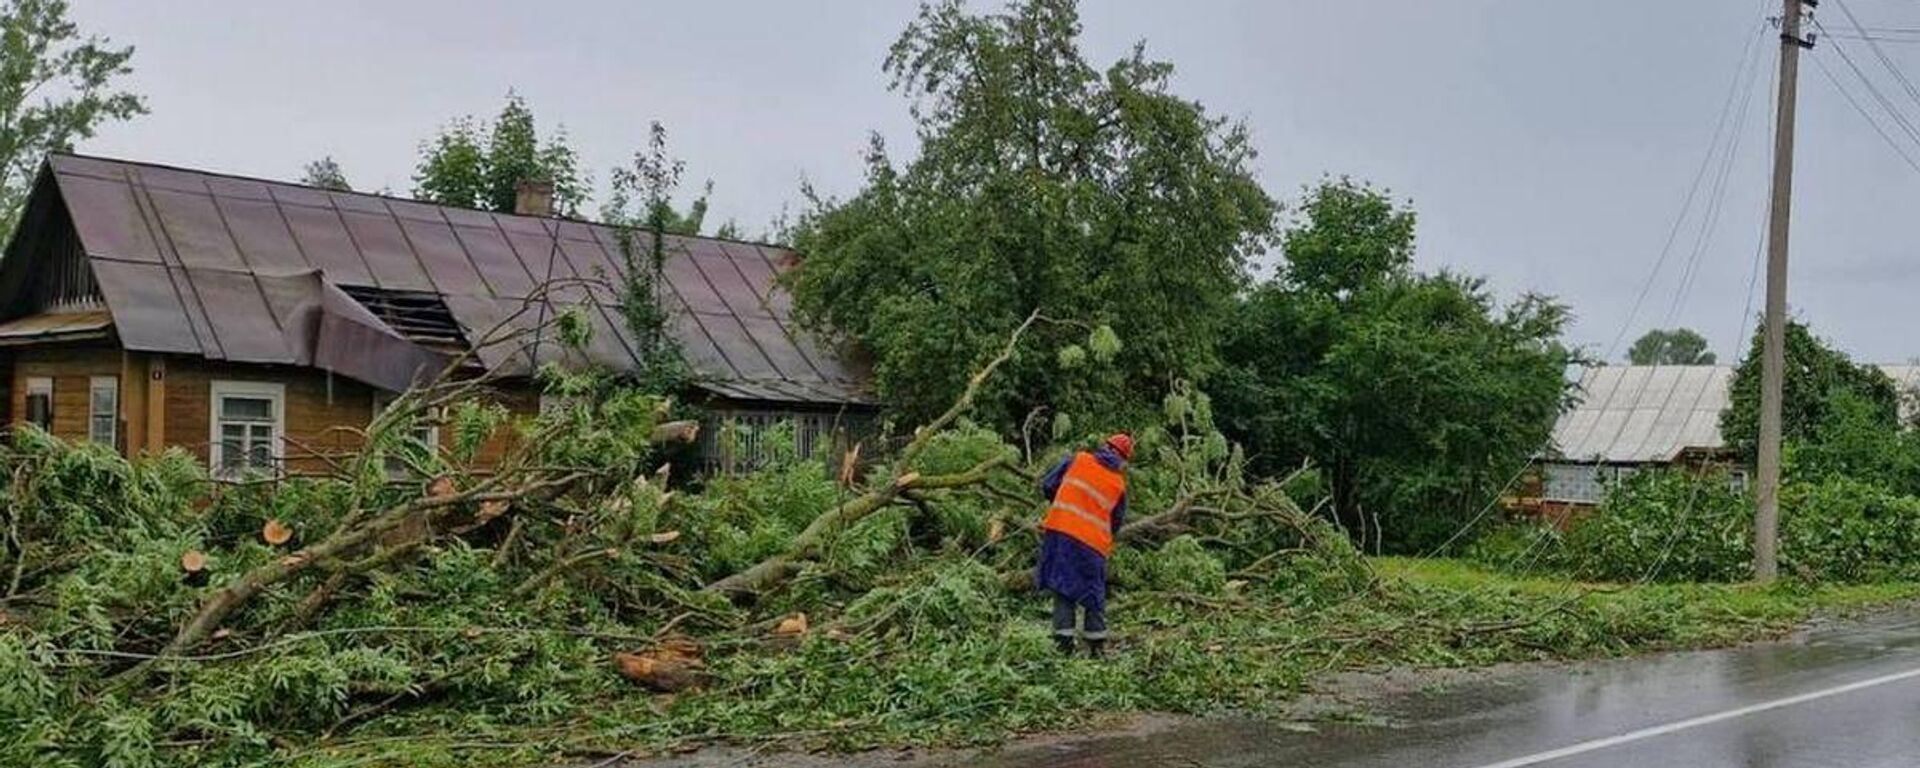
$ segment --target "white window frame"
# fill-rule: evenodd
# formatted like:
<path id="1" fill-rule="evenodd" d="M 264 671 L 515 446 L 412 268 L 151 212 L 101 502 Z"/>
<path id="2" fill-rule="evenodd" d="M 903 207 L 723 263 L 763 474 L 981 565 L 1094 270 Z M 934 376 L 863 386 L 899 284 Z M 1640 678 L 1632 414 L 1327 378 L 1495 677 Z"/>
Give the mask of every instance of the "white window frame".
<path id="1" fill-rule="evenodd" d="M 89 379 L 87 436 L 90 441 L 117 448 L 119 432 L 120 390 L 118 376 L 94 376 Z M 112 393 L 112 401 L 110 413 L 102 414 L 95 410 L 98 404 L 97 398 L 103 390 Z M 104 438 L 96 432 L 97 420 L 103 415 L 107 416 L 107 430 Z"/>
<path id="2" fill-rule="evenodd" d="M 267 399 L 271 402 L 274 433 L 270 448 L 273 474 L 280 474 L 285 457 L 286 426 L 285 409 L 285 385 L 281 383 L 229 380 L 214 380 L 210 386 L 209 411 L 209 464 L 217 476 L 232 477 L 242 474 L 247 470 L 236 471 L 228 470 L 221 433 L 221 402 L 224 397 L 241 397 Z"/>
<path id="3" fill-rule="evenodd" d="M 21 417 L 23 421 L 30 421 L 30 400 L 37 395 L 45 395 L 47 402 L 47 423 L 39 426 L 51 433 L 53 425 L 55 400 L 54 395 L 54 381 L 52 377 L 38 376 L 31 376 L 25 378 L 25 395 L 23 411 Z"/>
<path id="4" fill-rule="evenodd" d="M 423 414 L 422 418 L 426 420 L 425 424 L 415 423 L 413 438 L 422 441 L 429 452 L 438 457 L 440 448 L 440 429 L 434 414 Z M 373 394 L 372 410 L 376 417 L 389 408 L 400 395 L 382 390 L 375 390 Z M 387 468 L 390 475 L 403 476 L 406 471 L 405 467 L 390 459 Z"/>

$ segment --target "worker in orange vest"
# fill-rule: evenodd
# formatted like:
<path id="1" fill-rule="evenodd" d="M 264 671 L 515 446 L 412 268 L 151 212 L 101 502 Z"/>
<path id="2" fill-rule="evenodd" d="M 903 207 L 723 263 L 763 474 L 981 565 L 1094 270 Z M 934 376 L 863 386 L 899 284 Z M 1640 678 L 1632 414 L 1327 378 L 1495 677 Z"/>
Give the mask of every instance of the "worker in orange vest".
<path id="1" fill-rule="evenodd" d="M 1115 539 L 1123 523 L 1127 504 L 1124 469 L 1133 452 L 1133 439 L 1126 433 L 1112 435 L 1093 451 L 1078 451 L 1060 462 L 1040 480 L 1041 490 L 1052 500 L 1042 524 L 1043 533 L 1036 579 L 1039 587 L 1054 593 L 1053 637 L 1060 652 L 1071 655 L 1075 647 L 1076 619 L 1083 613 L 1079 636 L 1085 640 L 1091 657 L 1102 657 L 1108 634 L 1105 618 L 1107 563 Z"/>

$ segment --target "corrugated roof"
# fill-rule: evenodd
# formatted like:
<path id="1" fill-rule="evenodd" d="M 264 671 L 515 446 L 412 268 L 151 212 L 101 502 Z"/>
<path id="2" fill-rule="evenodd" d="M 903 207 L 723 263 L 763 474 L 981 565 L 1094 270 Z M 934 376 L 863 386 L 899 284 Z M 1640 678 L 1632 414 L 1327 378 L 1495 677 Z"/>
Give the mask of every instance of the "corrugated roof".
<path id="1" fill-rule="evenodd" d="M 1669 460 L 1688 448 L 1713 449 L 1723 445 L 1718 432 L 1718 415 L 1726 405 L 1731 366 L 1606 366 L 1587 369 L 1578 385 L 1579 404 L 1561 417 L 1554 430 L 1553 443 L 1559 454 L 1569 459 L 1611 462 L 1656 462 Z"/>
<path id="2" fill-rule="evenodd" d="M 477 342 L 500 324 L 533 325 L 541 312 L 522 312 L 548 279 L 585 281 L 547 295 L 548 306 L 582 310 L 595 331 L 583 357 L 612 367 L 631 367 L 639 348 L 625 325 L 617 296 L 626 266 L 614 228 L 578 221 L 487 212 L 127 161 L 56 153 L 46 167 L 73 220 L 123 343 L 129 349 L 261 363 L 295 363 L 281 332 L 293 308 L 274 288 L 275 279 L 319 270 L 327 281 L 343 287 L 439 295 L 467 338 Z M 799 403 L 868 404 L 864 372 L 840 355 L 832 354 L 796 326 L 775 276 L 795 255 L 774 246 L 706 238 L 667 236 L 664 291 L 671 329 L 705 388 L 730 397 Z M 545 344 L 482 351 L 483 364 L 517 372 L 564 353 L 549 338 Z"/>
<path id="3" fill-rule="evenodd" d="M 1719 415 L 1728 405 L 1733 366 L 1640 366 L 1629 365 L 1586 368 L 1577 386 L 1578 404 L 1559 418 L 1552 436 L 1554 453 L 1561 458 L 1586 462 L 1629 463 L 1668 462 L 1687 450 L 1715 450 L 1726 446 L 1719 431 Z M 1920 365 L 1880 365 L 1906 392 L 1920 384 Z"/>

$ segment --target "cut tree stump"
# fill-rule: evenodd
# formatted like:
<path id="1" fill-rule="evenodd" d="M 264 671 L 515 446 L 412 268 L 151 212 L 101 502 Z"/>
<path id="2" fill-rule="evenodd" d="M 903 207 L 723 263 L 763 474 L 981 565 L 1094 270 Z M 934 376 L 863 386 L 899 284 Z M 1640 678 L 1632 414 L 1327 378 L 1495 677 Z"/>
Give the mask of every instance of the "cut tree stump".
<path id="1" fill-rule="evenodd" d="M 625 679 L 661 693 L 675 693 L 698 685 L 705 678 L 706 668 L 698 653 L 698 647 L 689 642 L 684 644 L 676 643 L 665 643 L 651 650 L 643 652 L 617 652 L 614 658 L 616 671 Z"/>

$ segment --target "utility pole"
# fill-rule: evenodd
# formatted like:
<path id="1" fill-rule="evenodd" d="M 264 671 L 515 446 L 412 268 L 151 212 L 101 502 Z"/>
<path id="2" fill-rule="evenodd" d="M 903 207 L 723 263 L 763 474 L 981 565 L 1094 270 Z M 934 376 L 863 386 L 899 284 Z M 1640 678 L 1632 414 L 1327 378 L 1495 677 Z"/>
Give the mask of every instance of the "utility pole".
<path id="1" fill-rule="evenodd" d="M 1802 37 L 1803 6 L 1815 7 L 1818 0 L 1784 0 L 1780 26 L 1781 49 L 1768 244 L 1768 256 L 1762 368 L 1760 430 L 1757 455 L 1756 510 L 1754 537 L 1754 579 L 1763 584 L 1777 578 L 1777 558 L 1781 457 L 1786 297 L 1798 62 L 1801 49 L 1813 47 L 1813 40 Z"/>

